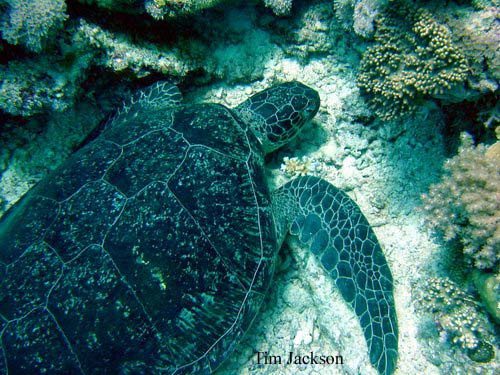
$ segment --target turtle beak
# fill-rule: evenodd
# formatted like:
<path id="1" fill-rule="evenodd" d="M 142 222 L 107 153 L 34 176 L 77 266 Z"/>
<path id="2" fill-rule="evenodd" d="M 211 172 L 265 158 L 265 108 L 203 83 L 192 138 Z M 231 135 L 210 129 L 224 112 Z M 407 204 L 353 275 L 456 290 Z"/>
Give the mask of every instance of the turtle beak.
<path id="1" fill-rule="evenodd" d="M 320 99 L 319 95 L 317 91 L 299 82 L 295 81 L 293 91 L 294 96 L 291 101 L 292 106 L 300 115 L 301 124 L 304 124 L 309 121 L 315 116 L 319 109 L 320 103 Z"/>

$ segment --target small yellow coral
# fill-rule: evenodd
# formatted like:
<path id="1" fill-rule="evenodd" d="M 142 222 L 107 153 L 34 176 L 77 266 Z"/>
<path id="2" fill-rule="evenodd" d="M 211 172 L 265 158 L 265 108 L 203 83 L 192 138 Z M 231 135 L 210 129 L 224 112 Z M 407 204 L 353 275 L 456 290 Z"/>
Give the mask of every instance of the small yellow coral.
<path id="1" fill-rule="evenodd" d="M 459 285 L 449 279 L 445 278 L 431 277 L 415 291 L 417 310 L 431 314 L 442 337 L 464 350 L 469 357 L 474 360 L 480 362 L 488 362 L 494 355 L 490 341 L 493 341 L 494 335 L 494 328 L 486 317 L 478 302 L 474 300 L 473 296 L 469 295 L 462 290 Z M 479 352 L 485 349 L 489 349 L 487 355 L 480 359 Z"/>
<path id="2" fill-rule="evenodd" d="M 285 173 L 286 175 L 291 176 L 306 176 L 309 172 L 310 160 L 306 157 L 299 158 L 295 157 L 290 158 L 286 156 L 283 160 L 284 163 L 281 166 L 281 171 Z"/>
<path id="3" fill-rule="evenodd" d="M 383 119 L 390 119 L 413 111 L 418 101 L 428 96 L 442 96 L 466 79 L 468 68 L 464 57 L 461 52 L 454 44 L 451 38 L 451 34 L 447 27 L 438 23 L 429 11 L 407 4 L 393 2 L 376 20 L 375 45 L 367 49 L 362 59 L 358 79 L 358 86 L 368 95 L 376 114 Z"/>
<path id="4" fill-rule="evenodd" d="M 290 177 L 305 176 L 305 175 L 316 174 L 320 172 L 322 168 L 322 163 L 321 163 L 306 156 L 300 158 L 294 157 L 290 158 L 284 156 L 283 163 L 280 168 L 281 172 Z"/>

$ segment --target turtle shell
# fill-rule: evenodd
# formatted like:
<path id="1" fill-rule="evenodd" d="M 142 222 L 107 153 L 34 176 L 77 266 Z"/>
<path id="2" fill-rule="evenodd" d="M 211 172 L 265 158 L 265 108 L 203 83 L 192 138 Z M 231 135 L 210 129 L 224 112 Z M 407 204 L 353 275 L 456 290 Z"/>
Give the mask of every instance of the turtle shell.
<path id="1" fill-rule="evenodd" d="M 211 104 L 152 108 L 135 103 L 135 107 L 121 114 L 93 141 L 82 148 L 53 173 L 42 181 L 5 215 L 0 224 L 0 358 L 0 373 L 135 373 L 208 373 L 218 367 L 236 345 L 255 317 L 271 278 L 277 247 L 268 189 L 264 180 L 262 153 L 257 140 L 243 123 L 227 107 Z"/>

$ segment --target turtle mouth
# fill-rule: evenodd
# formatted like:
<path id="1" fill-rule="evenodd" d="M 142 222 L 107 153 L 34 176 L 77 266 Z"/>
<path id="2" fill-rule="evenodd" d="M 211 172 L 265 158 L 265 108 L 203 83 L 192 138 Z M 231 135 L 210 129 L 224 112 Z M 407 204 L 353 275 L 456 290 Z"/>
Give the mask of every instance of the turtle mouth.
<path id="1" fill-rule="evenodd" d="M 316 107 L 308 107 L 299 112 L 301 121 L 298 125 L 300 127 L 306 124 L 312 120 L 315 116 L 319 110 L 319 106 L 314 106 Z"/>
<path id="2" fill-rule="evenodd" d="M 317 113 L 319 109 L 320 105 L 320 99 L 319 95 L 317 91 L 305 86 L 305 91 L 303 95 L 303 101 L 305 98 L 305 103 L 302 108 L 299 112 L 304 122 L 305 123 L 311 120 Z"/>
<path id="3" fill-rule="evenodd" d="M 314 90 L 310 89 L 311 93 L 308 93 L 308 96 L 312 96 L 312 97 L 309 101 L 309 105 L 307 106 L 305 110 L 307 119 L 307 121 L 311 120 L 317 113 L 319 111 L 320 103 L 320 97 L 318 92 Z"/>
<path id="4" fill-rule="evenodd" d="M 305 120 L 305 122 L 307 122 L 313 119 L 319 110 L 319 102 L 312 107 L 305 108 L 303 112 L 303 117 Z"/>

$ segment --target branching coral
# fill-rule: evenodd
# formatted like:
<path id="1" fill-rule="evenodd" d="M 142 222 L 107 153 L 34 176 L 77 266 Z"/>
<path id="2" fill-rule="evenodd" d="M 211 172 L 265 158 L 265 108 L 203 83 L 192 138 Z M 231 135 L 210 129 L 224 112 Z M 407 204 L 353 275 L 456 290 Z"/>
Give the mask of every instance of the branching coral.
<path id="1" fill-rule="evenodd" d="M 145 7 L 148 13 L 155 19 L 162 19 L 170 17 L 175 17 L 180 15 L 192 13 L 198 11 L 212 7 L 224 1 L 225 0 L 145 0 Z"/>
<path id="2" fill-rule="evenodd" d="M 40 52 L 48 40 L 62 27 L 63 23 L 67 17 L 66 12 L 66 5 L 64 0 L 6 0 L 8 8 L 0 21 L 0 25 L 2 33 L 2 38 L 8 42 L 15 45 L 19 44 L 34 52 Z"/>
<path id="3" fill-rule="evenodd" d="M 418 100 L 431 96 L 445 96 L 454 86 L 463 82 L 466 78 L 467 66 L 463 55 L 452 41 L 450 32 L 446 27 L 436 22 L 429 11 L 408 4 L 392 1 L 385 10 L 376 20 L 375 45 L 367 49 L 363 56 L 358 77 L 358 85 L 367 94 L 376 113 L 383 119 L 390 119 L 415 110 Z"/>
<path id="4" fill-rule="evenodd" d="M 445 166 L 445 174 L 440 183 L 431 186 L 429 193 L 423 196 L 423 208 L 427 215 L 427 219 L 431 227 L 435 228 L 442 232 L 447 240 L 458 238 L 463 243 L 466 259 L 476 267 L 480 269 L 498 269 L 500 263 L 500 141 L 488 148 L 483 145 L 473 147 L 471 138 L 464 135 L 458 155 L 449 160 Z"/>
<path id="5" fill-rule="evenodd" d="M 496 0 L 470 0 L 471 5 L 476 9 L 480 9 L 491 8 L 498 6 L 498 1 Z"/>
<path id="6" fill-rule="evenodd" d="M 416 291 L 416 300 L 418 308 L 426 313 L 431 313 L 441 336 L 449 342 L 456 345 L 463 350 L 473 360 L 479 362 L 489 362 L 494 356 L 494 348 L 489 342 L 493 336 L 492 332 L 493 330 L 490 324 L 473 298 L 461 290 L 459 286 L 450 280 L 445 278 L 430 278 L 423 287 Z"/>
<path id="7" fill-rule="evenodd" d="M 268 7 L 271 8 L 276 15 L 287 15 L 290 13 L 292 5 L 292 0 L 264 0 L 264 4 Z"/>
<path id="8" fill-rule="evenodd" d="M 294 157 L 290 158 L 288 157 L 284 157 L 283 162 L 280 167 L 282 173 L 289 177 L 293 177 L 309 175 L 320 175 L 324 167 L 323 163 L 319 161 L 310 158 L 306 156 L 300 158 Z"/>

